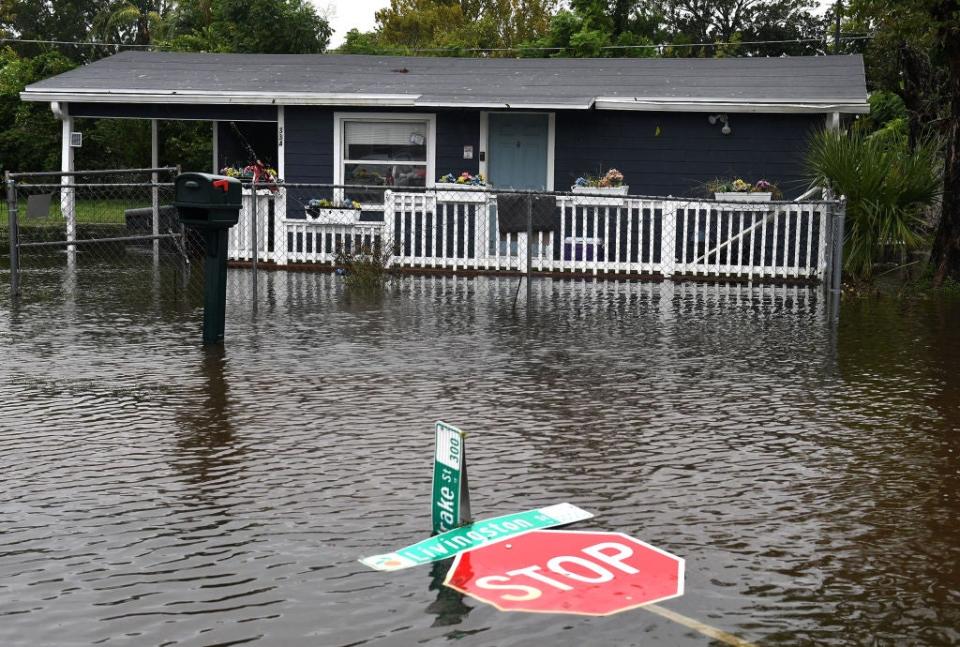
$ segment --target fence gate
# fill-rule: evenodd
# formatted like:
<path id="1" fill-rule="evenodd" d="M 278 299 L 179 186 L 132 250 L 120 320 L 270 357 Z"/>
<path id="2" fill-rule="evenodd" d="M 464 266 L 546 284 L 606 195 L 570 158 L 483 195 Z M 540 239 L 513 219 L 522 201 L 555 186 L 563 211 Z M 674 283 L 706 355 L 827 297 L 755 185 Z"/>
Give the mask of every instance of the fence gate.
<path id="1" fill-rule="evenodd" d="M 13 293 L 70 289 L 80 295 L 94 291 L 111 291 L 119 287 L 142 291 L 146 285 L 155 285 L 167 276 L 183 282 L 200 247 L 188 232 L 184 232 L 172 207 L 174 179 L 179 170 L 174 167 L 157 168 L 62 172 L 6 173 L 5 221 L 0 224 L 0 234 L 10 251 L 11 288 Z"/>

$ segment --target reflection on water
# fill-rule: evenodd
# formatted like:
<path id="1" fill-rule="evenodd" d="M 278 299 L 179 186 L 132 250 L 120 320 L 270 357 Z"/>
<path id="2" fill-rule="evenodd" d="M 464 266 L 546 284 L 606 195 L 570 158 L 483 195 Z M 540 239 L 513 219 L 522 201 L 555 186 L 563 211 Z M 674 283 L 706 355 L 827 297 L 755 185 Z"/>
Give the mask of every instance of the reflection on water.
<path id="1" fill-rule="evenodd" d="M 231 271 L 226 348 L 201 349 L 199 296 L 165 271 L 95 279 L 82 269 L 68 276 L 59 267 L 26 276 L 24 301 L 16 308 L 0 295 L 0 519 L 0 644 L 393 645 L 457 642 L 467 645 L 699 645 L 707 639 L 642 610 L 603 619 L 499 612 L 442 586 L 447 563 L 389 574 L 366 571 L 355 559 L 415 542 L 428 534 L 432 422 L 441 417 L 468 429 L 473 513 L 482 518 L 569 500 L 597 515 L 586 527 L 625 531 L 687 558 L 687 594 L 664 606 L 763 644 L 952 644 L 960 641 L 960 526 L 960 376 L 960 307 L 955 303 L 846 303 L 838 330 L 830 331 L 821 293 L 801 288 L 534 281 L 531 304 L 512 309 L 516 280 L 410 277 L 373 299 L 353 295 L 331 274 L 261 272 L 255 314 L 247 272 Z"/>

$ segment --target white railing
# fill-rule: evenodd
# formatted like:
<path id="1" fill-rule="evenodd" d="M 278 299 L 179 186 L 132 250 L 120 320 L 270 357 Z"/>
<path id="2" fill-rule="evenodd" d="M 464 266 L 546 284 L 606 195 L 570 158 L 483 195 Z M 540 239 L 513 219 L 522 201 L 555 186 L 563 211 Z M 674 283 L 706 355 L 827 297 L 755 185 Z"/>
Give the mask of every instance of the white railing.
<path id="1" fill-rule="evenodd" d="M 273 213 L 282 213 L 284 194 L 280 191 L 275 192 L 265 189 L 258 189 L 255 201 L 251 188 L 243 188 L 242 193 L 242 206 L 239 216 L 238 224 L 229 230 L 228 241 L 228 259 L 247 261 L 254 259 L 254 248 L 259 250 L 258 260 L 263 261 L 272 260 L 269 248 L 269 230 Z M 256 218 L 254 218 L 254 202 L 256 202 Z M 256 223 L 256 231 L 253 224 Z"/>
<path id="2" fill-rule="evenodd" d="M 331 264 L 338 249 L 382 242 L 394 245 L 393 265 L 405 268 L 515 272 L 525 270 L 528 250 L 533 271 L 557 274 L 720 277 L 823 280 L 828 260 L 828 231 L 833 205 L 828 202 L 724 202 L 672 199 L 578 195 L 556 195 L 552 226 L 545 231 L 534 231 L 530 242 L 526 232 L 501 232 L 495 193 L 486 191 L 385 192 L 383 220 L 333 223 L 312 220 L 298 212 L 287 213 L 285 188 L 273 194 L 257 193 L 260 258 L 280 264 L 301 263 Z M 237 241 L 231 232 L 231 258 L 246 260 L 252 257 L 249 197 L 245 195 Z M 272 246 L 268 250 L 267 239 L 272 230 Z"/>

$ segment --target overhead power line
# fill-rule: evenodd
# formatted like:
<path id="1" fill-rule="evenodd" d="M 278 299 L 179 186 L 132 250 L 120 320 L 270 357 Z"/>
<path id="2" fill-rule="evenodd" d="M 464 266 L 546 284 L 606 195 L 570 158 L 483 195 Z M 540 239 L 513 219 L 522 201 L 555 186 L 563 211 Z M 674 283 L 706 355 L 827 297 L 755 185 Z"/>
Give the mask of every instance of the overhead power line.
<path id="1" fill-rule="evenodd" d="M 0 38 L 0 43 L 48 44 L 57 45 L 92 46 L 93 47 L 126 48 L 169 49 L 163 46 L 153 45 L 130 44 L 114 43 L 107 43 L 84 41 L 69 41 L 55 40 L 33 39 L 9 38 Z"/>
<path id="2" fill-rule="evenodd" d="M 656 49 L 679 48 L 689 48 L 719 46 L 812 43 L 827 43 L 827 37 L 816 38 L 744 41 L 722 41 L 691 43 L 673 43 L 600 46 L 595 49 L 604 50 Z M 575 49 L 570 46 L 543 47 L 539 46 L 522 46 L 498 48 L 464 48 L 455 46 L 447 48 L 420 48 L 403 50 L 409 52 L 499 52 L 514 51 L 561 51 Z M 854 35 L 850 36 L 841 36 L 840 40 L 864 40 L 873 38 L 873 35 Z"/>

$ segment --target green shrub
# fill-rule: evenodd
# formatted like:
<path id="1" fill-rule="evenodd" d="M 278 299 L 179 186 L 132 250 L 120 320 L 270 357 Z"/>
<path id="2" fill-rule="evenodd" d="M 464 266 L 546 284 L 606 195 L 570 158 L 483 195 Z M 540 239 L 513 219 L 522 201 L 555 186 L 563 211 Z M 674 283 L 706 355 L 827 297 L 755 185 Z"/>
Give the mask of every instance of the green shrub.
<path id="1" fill-rule="evenodd" d="M 813 184 L 829 188 L 836 196 L 846 196 L 847 202 L 844 253 L 844 270 L 857 279 L 868 280 L 872 275 L 874 265 L 882 246 L 900 247 L 905 250 L 915 249 L 924 244 L 924 217 L 926 209 L 937 202 L 942 189 L 939 158 L 939 142 L 932 140 L 921 141 L 912 152 L 903 133 L 892 130 L 872 137 L 859 129 L 849 133 L 821 131 L 812 138 L 806 161 L 809 178 Z"/>
<path id="2" fill-rule="evenodd" d="M 352 247 L 348 250 L 342 247 L 337 250 L 334 261 L 337 271 L 345 274 L 345 282 L 350 289 L 362 291 L 376 291 L 382 289 L 390 275 L 390 262 L 392 255 L 392 245 L 377 241 L 372 244 L 365 243 L 357 247 Z"/>

